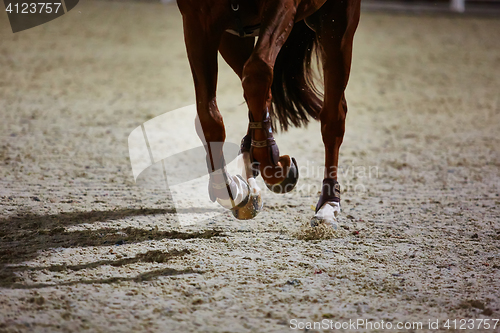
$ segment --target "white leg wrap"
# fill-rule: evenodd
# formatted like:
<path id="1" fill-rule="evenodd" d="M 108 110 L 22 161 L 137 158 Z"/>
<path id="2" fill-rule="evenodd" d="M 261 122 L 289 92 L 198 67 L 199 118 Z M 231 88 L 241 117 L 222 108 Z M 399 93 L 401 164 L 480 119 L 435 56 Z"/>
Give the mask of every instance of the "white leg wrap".
<path id="1" fill-rule="evenodd" d="M 256 181 L 255 178 L 252 177 L 248 179 L 248 181 L 250 188 L 251 195 L 260 195 L 261 191 L 261 190 Z"/>
<path id="2" fill-rule="evenodd" d="M 311 221 L 311 226 L 316 226 L 321 223 L 326 223 L 330 225 L 336 229 L 337 227 L 337 217 L 340 212 L 340 204 L 337 202 L 326 202 L 318 211 L 315 215 Z"/>
<path id="3" fill-rule="evenodd" d="M 230 199 L 223 199 L 217 198 L 217 202 L 222 206 L 227 209 L 231 209 L 238 205 L 249 196 L 248 186 L 244 180 L 238 177 L 232 177 L 231 175 L 231 178 L 236 185 L 236 193 L 232 193 L 234 198 L 232 202 Z M 228 195 L 229 197 L 229 192 Z"/>

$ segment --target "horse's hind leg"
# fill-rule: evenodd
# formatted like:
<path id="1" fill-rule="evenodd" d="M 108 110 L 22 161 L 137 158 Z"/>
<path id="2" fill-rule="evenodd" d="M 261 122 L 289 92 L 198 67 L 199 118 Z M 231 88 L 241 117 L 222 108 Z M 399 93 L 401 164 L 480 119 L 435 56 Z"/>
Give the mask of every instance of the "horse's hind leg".
<path id="1" fill-rule="evenodd" d="M 264 8 L 259 37 L 253 52 L 243 68 L 242 82 L 244 93 L 250 112 L 251 149 L 252 157 L 259 162 L 262 176 L 267 185 L 275 192 L 286 192 L 293 188 L 298 178 L 298 174 L 289 156 L 279 157 L 279 152 L 272 133 L 268 110 L 271 106 L 271 87 L 273 80 L 273 69 L 275 61 L 282 46 L 291 32 L 295 17 L 297 2 L 292 0 L 282 0 L 278 1 L 267 1 Z"/>
<path id="2" fill-rule="evenodd" d="M 325 96 L 323 108 L 320 113 L 321 131 L 325 149 L 325 172 L 320 199 L 317 204 L 315 216 L 311 222 L 313 226 L 324 221 L 336 225 L 336 217 L 340 209 L 340 187 L 337 181 L 337 173 L 340 147 L 342 143 L 345 129 L 345 121 L 347 110 L 344 92 L 347 85 L 350 71 L 352 52 L 352 45 L 355 31 L 358 24 L 360 12 L 360 0 L 352 0 L 342 1 L 328 0 L 316 15 L 318 27 L 316 31 L 320 42 L 325 84 Z"/>

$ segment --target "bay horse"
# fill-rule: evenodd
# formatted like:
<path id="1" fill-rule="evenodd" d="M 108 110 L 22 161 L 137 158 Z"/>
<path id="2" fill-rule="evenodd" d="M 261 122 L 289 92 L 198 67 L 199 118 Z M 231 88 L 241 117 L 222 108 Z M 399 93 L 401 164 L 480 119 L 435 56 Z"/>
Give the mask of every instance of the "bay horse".
<path id="1" fill-rule="evenodd" d="M 360 16 L 360 0 L 177 0 L 178 6 L 182 15 L 185 42 L 195 88 L 197 115 L 202 130 L 198 130 L 198 135 L 204 143 L 207 154 L 207 167 L 210 174 L 208 188 L 210 199 L 233 211 L 233 215 L 240 219 L 253 218 L 262 207 L 259 189 L 254 178 L 260 173 L 269 189 L 277 193 L 286 193 L 293 189 L 298 180 L 298 170 L 296 160 L 286 155 L 280 156 L 273 132 L 278 126 L 285 131 L 291 126 L 306 125 L 311 117 L 320 121 L 322 137 L 325 149 L 325 171 L 322 189 L 311 224 L 327 223 L 335 226 L 337 216 L 340 211 L 340 186 L 337 180 L 339 149 L 343 140 L 347 107 L 344 93 L 347 85 L 350 72 L 353 40 Z M 249 112 L 249 123 L 247 133 L 242 141 L 240 150 L 244 164 L 243 177 L 230 175 L 227 171 L 222 149 L 225 138 L 225 127 L 216 103 L 216 91 L 218 68 L 218 52 L 240 78 Z M 324 85 L 324 99 L 313 83 L 311 59 L 315 51 L 323 69 Z"/>

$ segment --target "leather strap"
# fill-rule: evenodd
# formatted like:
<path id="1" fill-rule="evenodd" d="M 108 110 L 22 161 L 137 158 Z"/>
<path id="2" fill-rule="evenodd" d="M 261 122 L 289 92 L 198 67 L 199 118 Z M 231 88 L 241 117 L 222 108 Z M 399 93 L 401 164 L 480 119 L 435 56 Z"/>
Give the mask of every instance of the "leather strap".
<path id="1" fill-rule="evenodd" d="M 251 129 L 262 129 L 262 122 L 249 122 L 249 126 L 247 126 Z"/>
<path id="2" fill-rule="evenodd" d="M 259 122 L 255 122 L 250 112 L 249 113 L 249 118 L 250 120 L 248 130 L 252 138 L 251 143 L 250 151 L 253 161 L 253 148 L 268 148 L 271 160 L 274 165 L 277 165 L 279 160 L 279 150 L 272 133 L 270 116 L 268 111 L 266 111 L 266 117 L 263 121 Z M 254 130 L 259 129 L 263 131 L 267 134 L 267 139 L 258 141 L 253 139 L 254 135 Z"/>
<path id="3" fill-rule="evenodd" d="M 264 148 L 268 146 L 269 144 L 268 145 L 268 141 L 267 139 L 263 141 L 260 141 L 252 140 L 251 145 L 253 147 L 260 148 Z"/>

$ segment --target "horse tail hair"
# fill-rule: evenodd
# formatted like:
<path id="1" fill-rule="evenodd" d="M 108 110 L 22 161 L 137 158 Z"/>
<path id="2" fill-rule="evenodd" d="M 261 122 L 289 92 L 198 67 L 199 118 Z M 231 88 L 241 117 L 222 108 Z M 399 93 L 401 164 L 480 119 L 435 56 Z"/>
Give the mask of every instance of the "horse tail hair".
<path id="1" fill-rule="evenodd" d="M 298 127 L 307 125 L 310 116 L 317 120 L 323 104 L 322 95 L 315 86 L 311 63 L 313 52 L 318 52 L 318 42 L 315 32 L 308 27 L 303 20 L 295 24 L 288 38 L 279 53 L 274 66 L 274 76 L 271 88 L 272 96 L 272 104 L 271 113 L 273 117 L 274 128 L 276 128 L 276 122 L 279 122 L 281 130 L 285 131 L 292 125 Z"/>

